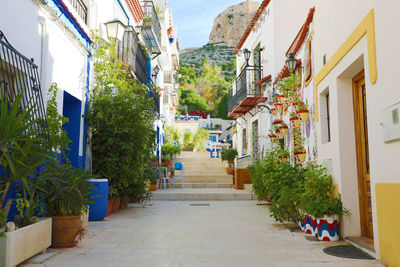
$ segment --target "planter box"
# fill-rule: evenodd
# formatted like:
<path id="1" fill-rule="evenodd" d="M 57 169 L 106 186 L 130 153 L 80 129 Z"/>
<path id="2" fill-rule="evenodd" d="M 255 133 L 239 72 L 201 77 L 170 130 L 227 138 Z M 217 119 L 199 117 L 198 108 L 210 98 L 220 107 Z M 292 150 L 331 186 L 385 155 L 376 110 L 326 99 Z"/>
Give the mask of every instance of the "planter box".
<path id="1" fill-rule="evenodd" d="M 11 232 L 7 232 L 5 238 L 0 238 L 0 266 L 7 267 L 15 266 L 37 254 L 45 251 L 51 244 L 52 222 L 52 218 L 47 218 L 38 222 Z"/>
<path id="2" fill-rule="evenodd" d="M 243 189 L 244 184 L 251 184 L 251 182 L 250 175 L 247 169 L 235 169 L 234 172 L 234 180 L 233 187 L 236 189 Z"/>

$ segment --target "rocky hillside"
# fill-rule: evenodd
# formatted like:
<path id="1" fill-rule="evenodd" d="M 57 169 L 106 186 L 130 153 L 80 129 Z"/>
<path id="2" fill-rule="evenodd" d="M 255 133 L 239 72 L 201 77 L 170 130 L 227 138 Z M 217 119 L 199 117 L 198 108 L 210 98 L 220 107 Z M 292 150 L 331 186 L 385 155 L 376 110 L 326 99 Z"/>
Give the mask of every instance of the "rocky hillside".
<path id="1" fill-rule="evenodd" d="M 209 39 L 209 44 L 218 43 L 231 47 L 235 47 L 239 41 L 241 37 L 255 13 L 261 3 L 251 0 L 246 1 L 229 7 L 214 19 L 213 27 Z"/>
<path id="2" fill-rule="evenodd" d="M 229 63 L 233 59 L 236 57 L 233 54 L 234 48 L 226 46 L 208 44 L 200 48 L 192 49 L 186 49 L 180 52 L 180 61 L 187 64 L 191 67 L 198 73 L 200 66 L 202 58 L 207 58 L 209 63 L 222 67 L 222 74 L 229 76 L 234 76 L 234 73 L 229 73 L 225 71 L 224 65 Z"/>

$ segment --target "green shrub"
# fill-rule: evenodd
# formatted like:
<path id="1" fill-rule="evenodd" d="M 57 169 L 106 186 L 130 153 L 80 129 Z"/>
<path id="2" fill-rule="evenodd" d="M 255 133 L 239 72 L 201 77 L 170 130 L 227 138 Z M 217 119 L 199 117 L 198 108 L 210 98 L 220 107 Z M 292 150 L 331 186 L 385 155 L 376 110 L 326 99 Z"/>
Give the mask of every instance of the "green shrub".
<path id="1" fill-rule="evenodd" d="M 233 162 L 236 158 L 238 154 L 238 153 L 237 149 L 233 148 L 229 148 L 231 149 L 226 149 L 221 151 L 221 160 L 224 161 Z"/>

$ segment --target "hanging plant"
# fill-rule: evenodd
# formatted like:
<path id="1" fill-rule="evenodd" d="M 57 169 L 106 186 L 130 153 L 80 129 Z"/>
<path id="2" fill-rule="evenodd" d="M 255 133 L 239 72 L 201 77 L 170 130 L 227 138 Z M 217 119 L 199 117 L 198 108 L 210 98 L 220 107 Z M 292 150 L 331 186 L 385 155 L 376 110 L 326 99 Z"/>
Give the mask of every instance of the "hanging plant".
<path id="1" fill-rule="evenodd" d="M 299 111 L 295 112 L 300 116 L 301 120 L 301 121 L 306 122 L 308 121 L 309 113 L 309 112 L 308 108 L 306 104 L 303 103 L 305 102 L 300 102 L 297 106 L 297 110 Z"/>
<path id="2" fill-rule="evenodd" d="M 273 115 L 276 116 L 277 116 L 277 109 L 276 108 L 272 108 L 270 109 Z"/>
<path id="3" fill-rule="evenodd" d="M 288 130 L 288 126 L 282 121 L 280 126 L 279 127 L 279 128 L 283 135 L 287 135 Z"/>
<path id="4" fill-rule="evenodd" d="M 272 143 L 273 142 L 274 142 L 277 137 L 277 136 L 271 129 L 268 136 L 270 137 Z"/>
<path id="5" fill-rule="evenodd" d="M 299 128 L 300 126 L 300 122 L 299 118 L 295 112 L 291 112 L 290 115 L 290 121 L 295 128 Z"/>
<path id="6" fill-rule="evenodd" d="M 292 90 L 288 90 L 288 95 L 289 101 L 293 102 L 293 101 L 295 97 L 295 92 Z"/>
<path id="7" fill-rule="evenodd" d="M 297 157 L 300 162 L 304 162 L 306 157 L 306 151 L 304 147 L 304 138 L 301 134 L 300 129 L 297 128 L 293 130 L 293 144 L 294 144 L 293 148 L 294 156 Z"/>
<path id="8" fill-rule="evenodd" d="M 281 115 L 283 111 L 283 107 L 282 103 L 276 103 L 274 104 L 277 110 Z"/>
<path id="9" fill-rule="evenodd" d="M 286 98 L 285 95 L 281 94 L 282 95 L 278 95 L 278 97 L 281 103 L 284 103 Z"/>
<path id="10" fill-rule="evenodd" d="M 278 118 L 274 120 L 272 124 L 275 125 L 283 123 L 282 122 L 282 120 Z"/>

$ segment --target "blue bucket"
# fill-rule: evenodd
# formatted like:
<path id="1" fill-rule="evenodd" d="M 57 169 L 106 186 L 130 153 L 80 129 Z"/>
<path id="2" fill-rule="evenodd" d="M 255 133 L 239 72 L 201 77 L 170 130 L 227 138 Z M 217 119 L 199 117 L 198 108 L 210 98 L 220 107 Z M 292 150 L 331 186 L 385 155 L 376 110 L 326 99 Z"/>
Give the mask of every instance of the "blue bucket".
<path id="1" fill-rule="evenodd" d="M 89 204 L 89 221 L 99 221 L 103 220 L 105 216 L 107 211 L 108 201 L 108 179 L 92 179 L 88 182 L 97 186 L 92 191 L 91 195 L 95 195 L 94 200 L 94 204 Z"/>

